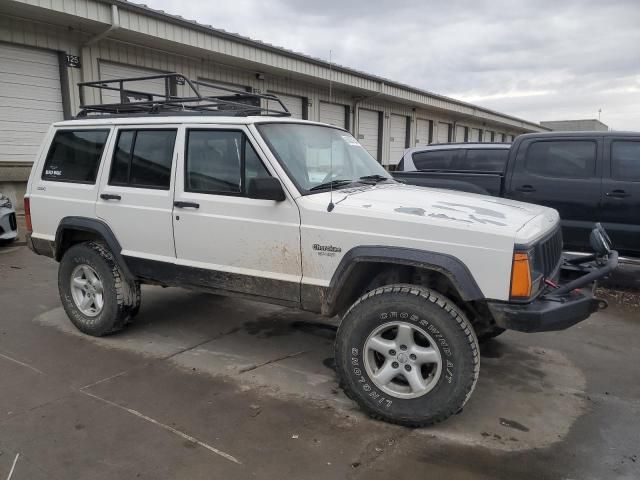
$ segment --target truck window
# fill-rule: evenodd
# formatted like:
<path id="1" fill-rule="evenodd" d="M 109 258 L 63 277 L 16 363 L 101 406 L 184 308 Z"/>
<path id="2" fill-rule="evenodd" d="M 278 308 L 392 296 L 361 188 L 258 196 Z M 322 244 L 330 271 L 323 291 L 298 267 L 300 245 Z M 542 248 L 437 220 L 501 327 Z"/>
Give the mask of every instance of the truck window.
<path id="1" fill-rule="evenodd" d="M 109 184 L 114 185 L 168 190 L 170 185 L 171 170 L 176 133 L 176 129 L 168 130 L 154 130 L 121 130 L 119 133 L 111 168 Z"/>
<path id="2" fill-rule="evenodd" d="M 596 142 L 588 140 L 561 140 L 557 141 L 540 141 L 534 142 L 527 148 L 525 163 L 525 170 L 530 173 L 551 177 L 580 178 L 588 178 L 594 176 L 596 161 Z"/>
<path id="3" fill-rule="evenodd" d="M 614 179 L 630 181 L 640 181 L 640 141 L 613 141 L 611 147 L 611 175 Z"/>
<path id="4" fill-rule="evenodd" d="M 108 136 L 109 130 L 65 130 L 56 132 L 47 155 L 41 178 L 44 180 L 53 181 L 94 184 L 95 182 L 106 140 Z"/>
<path id="5" fill-rule="evenodd" d="M 249 178 L 262 178 L 270 176 L 253 148 L 241 131 L 219 130 L 195 130 L 188 130 L 185 173 L 185 191 L 200 193 L 217 194 L 240 194 L 246 190 L 245 186 Z"/>
<path id="6" fill-rule="evenodd" d="M 460 170 L 499 172 L 504 172 L 509 152 L 509 149 L 470 149 L 466 151 L 466 156 L 456 168 Z"/>
<path id="7" fill-rule="evenodd" d="M 430 150 L 432 151 L 414 152 L 412 156 L 414 164 L 418 170 L 450 170 L 454 168 L 454 162 L 459 153 L 459 150 Z"/>

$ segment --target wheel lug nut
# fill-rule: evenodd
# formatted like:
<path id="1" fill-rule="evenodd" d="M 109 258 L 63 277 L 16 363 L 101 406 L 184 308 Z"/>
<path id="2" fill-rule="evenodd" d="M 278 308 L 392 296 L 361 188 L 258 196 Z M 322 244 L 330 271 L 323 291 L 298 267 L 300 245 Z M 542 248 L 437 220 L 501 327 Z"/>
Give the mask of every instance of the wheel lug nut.
<path id="1" fill-rule="evenodd" d="M 396 355 L 396 351 L 392 349 L 393 350 L 389 350 L 389 355 Z"/>
<path id="2" fill-rule="evenodd" d="M 410 357 L 411 360 L 416 360 L 416 358 L 417 358 L 415 354 L 411 354 Z"/>
<path id="3" fill-rule="evenodd" d="M 411 369 L 412 369 L 410 365 L 405 365 L 405 367 L 404 367 L 407 372 L 411 371 Z"/>
<path id="4" fill-rule="evenodd" d="M 400 349 L 404 351 L 405 350 L 407 350 L 407 346 L 405 345 L 400 345 Z"/>
<path id="5" fill-rule="evenodd" d="M 399 366 L 398 362 L 393 362 L 392 365 L 393 368 L 398 368 Z"/>

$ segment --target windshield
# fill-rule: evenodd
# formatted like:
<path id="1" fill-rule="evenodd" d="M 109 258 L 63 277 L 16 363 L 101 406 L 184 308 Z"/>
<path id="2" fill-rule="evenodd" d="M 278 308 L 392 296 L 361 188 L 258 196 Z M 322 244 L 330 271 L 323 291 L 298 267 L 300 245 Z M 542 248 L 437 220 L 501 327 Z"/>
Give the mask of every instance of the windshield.
<path id="1" fill-rule="evenodd" d="M 270 123 L 258 125 L 258 129 L 272 151 L 300 190 L 304 193 L 349 185 L 354 182 L 374 179 L 378 181 L 393 180 L 389 174 L 357 141 L 352 135 L 347 132 L 331 127 L 290 123 Z"/>

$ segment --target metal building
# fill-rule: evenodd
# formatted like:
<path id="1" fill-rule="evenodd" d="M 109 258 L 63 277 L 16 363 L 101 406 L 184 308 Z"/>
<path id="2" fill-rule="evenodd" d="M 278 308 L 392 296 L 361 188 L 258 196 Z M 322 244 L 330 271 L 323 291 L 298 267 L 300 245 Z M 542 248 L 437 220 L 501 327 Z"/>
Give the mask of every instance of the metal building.
<path id="1" fill-rule="evenodd" d="M 570 120 L 544 121 L 540 122 L 542 126 L 554 131 L 608 131 L 609 127 L 607 125 L 596 119 L 582 119 L 578 120 Z"/>
<path id="2" fill-rule="evenodd" d="M 449 98 L 267 44 L 122 0 L 1 0 L 0 6 L 0 190 L 20 203 L 33 158 L 37 153 L 43 134 L 51 122 L 74 116 L 81 102 L 77 82 L 177 71 L 191 78 L 250 91 L 275 93 L 281 98 L 294 117 L 331 123 L 350 130 L 376 159 L 390 168 L 397 164 L 405 148 L 416 145 L 455 141 L 512 141 L 515 135 L 547 129 L 537 124 Z M 90 91 L 86 103 L 114 101 L 107 95 L 99 99 Z M 216 94 L 215 89 L 210 89 L 204 94 Z"/>

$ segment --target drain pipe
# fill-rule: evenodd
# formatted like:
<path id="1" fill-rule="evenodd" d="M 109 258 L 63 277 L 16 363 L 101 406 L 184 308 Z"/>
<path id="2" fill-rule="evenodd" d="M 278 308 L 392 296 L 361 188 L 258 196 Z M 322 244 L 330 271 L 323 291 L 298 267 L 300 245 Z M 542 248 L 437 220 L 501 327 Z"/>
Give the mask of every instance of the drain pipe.
<path id="1" fill-rule="evenodd" d="M 83 47 L 87 47 L 92 45 L 101 40 L 109 36 L 113 32 L 120 28 L 119 13 L 117 5 L 113 4 L 111 6 L 111 25 L 107 29 L 100 33 L 92 37 L 84 43 Z"/>

